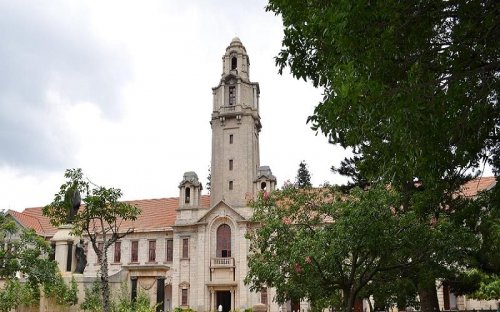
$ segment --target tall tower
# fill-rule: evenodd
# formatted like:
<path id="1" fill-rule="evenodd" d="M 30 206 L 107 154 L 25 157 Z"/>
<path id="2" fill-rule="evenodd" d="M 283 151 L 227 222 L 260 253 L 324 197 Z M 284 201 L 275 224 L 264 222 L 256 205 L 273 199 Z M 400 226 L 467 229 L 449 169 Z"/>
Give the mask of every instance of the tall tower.
<path id="1" fill-rule="evenodd" d="M 259 112 L 259 84 L 249 80 L 249 70 L 250 62 L 245 48 L 239 38 L 235 37 L 227 48 L 223 58 L 222 76 L 218 86 L 213 88 L 213 111 L 211 119 L 212 135 L 211 191 L 211 206 L 215 205 L 222 200 L 227 204 L 233 207 L 245 207 L 249 199 L 253 197 L 254 184 L 260 164 L 259 159 L 259 134 L 261 127 Z"/>

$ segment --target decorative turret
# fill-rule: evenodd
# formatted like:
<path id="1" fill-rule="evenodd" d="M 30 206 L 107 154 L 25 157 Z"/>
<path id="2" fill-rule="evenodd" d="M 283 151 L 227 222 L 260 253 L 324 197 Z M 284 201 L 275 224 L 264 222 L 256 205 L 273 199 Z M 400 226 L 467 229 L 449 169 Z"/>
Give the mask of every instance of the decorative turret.
<path id="1" fill-rule="evenodd" d="M 223 68 L 222 76 L 219 85 L 213 88 L 213 111 L 211 121 L 212 130 L 211 201 L 212 206 L 223 200 L 227 204 L 236 207 L 245 207 L 249 198 L 253 198 L 253 182 L 256 178 L 259 165 L 259 134 L 261 127 L 259 112 L 259 84 L 249 81 L 249 58 L 244 47 L 239 38 L 235 37 L 231 42 L 222 58 Z"/>
<path id="2" fill-rule="evenodd" d="M 275 190 L 276 184 L 276 177 L 273 175 L 271 170 L 269 166 L 260 166 L 258 170 L 257 177 L 257 178 L 254 182 L 254 194 L 257 194 L 257 192 L 262 191 L 270 192 L 274 190 Z"/>
<path id="3" fill-rule="evenodd" d="M 179 199 L 179 208 L 195 208 L 199 207 L 200 203 L 201 193 L 202 189 L 202 185 L 199 181 L 196 173 L 192 171 L 188 172 L 184 172 L 183 179 L 179 185 L 180 192 Z"/>

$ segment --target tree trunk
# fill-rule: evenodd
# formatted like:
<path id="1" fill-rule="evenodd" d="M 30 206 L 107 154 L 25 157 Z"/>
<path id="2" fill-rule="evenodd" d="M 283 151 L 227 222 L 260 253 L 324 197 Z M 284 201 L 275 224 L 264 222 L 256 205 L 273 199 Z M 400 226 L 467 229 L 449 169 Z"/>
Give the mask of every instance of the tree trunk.
<path id="1" fill-rule="evenodd" d="M 420 285 L 418 288 L 418 293 L 420 298 L 421 310 L 423 312 L 434 312 L 439 311 L 439 304 L 438 302 L 436 286 L 432 284 L 428 284 L 430 285 Z"/>
<path id="2" fill-rule="evenodd" d="M 103 304 L 103 311 L 106 312 L 111 312 L 110 301 L 109 279 L 108 272 L 107 249 L 108 248 L 103 248 L 101 259 L 100 267 L 101 275 L 100 280 L 101 278 L 101 289 Z"/>
<path id="3" fill-rule="evenodd" d="M 355 301 L 355 297 L 354 292 L 353 292 L 350 290 L 344 290 L 343 292 L 344 298 L 343 296 L 344 308 L 344 312 L 353 312 L 354 305 Z"/>

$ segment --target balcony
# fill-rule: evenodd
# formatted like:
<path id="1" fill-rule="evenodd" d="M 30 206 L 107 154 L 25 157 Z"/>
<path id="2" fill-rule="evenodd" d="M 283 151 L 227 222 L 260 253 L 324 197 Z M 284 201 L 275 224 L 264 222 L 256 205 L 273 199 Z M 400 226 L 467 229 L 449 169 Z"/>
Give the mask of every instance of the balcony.
<path id="1" fill-rule="evenodd" d="M 218 257 L 214 258 L 211 258 L 211 262 L 210 267 L 213 268 L 232 268 L 235 266 L 234 263 L 234 258 L 224 257 Z"/>

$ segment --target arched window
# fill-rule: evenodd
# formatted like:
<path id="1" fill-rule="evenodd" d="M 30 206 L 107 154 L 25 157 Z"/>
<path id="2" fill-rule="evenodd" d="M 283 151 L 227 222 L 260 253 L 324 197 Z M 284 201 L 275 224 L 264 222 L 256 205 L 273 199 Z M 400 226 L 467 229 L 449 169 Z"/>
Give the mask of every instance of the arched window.
<path id="1" fill-rule="evenodd" d="M 236 57 L 232 57 L 231 62 L 231 70 L 236 70 L 237 68 L 237 59 Z"/>
<path id="2" fill-rule="evenodd" d="M 190 203 L 190 189 L 188 186 L 185 190 L 185 201 L 186 205 L 188 203 Z"/>
<path id="3" fill-rule="evenodd" d="M 216 256 L 219 257 L 225 257 L 223 258 L 231 257 L 231 231 L 230 226 L 226 224 L 223 224 L 218 227 L 217 232 L 217 240 L 216 247 L 217 245 Z"/>

